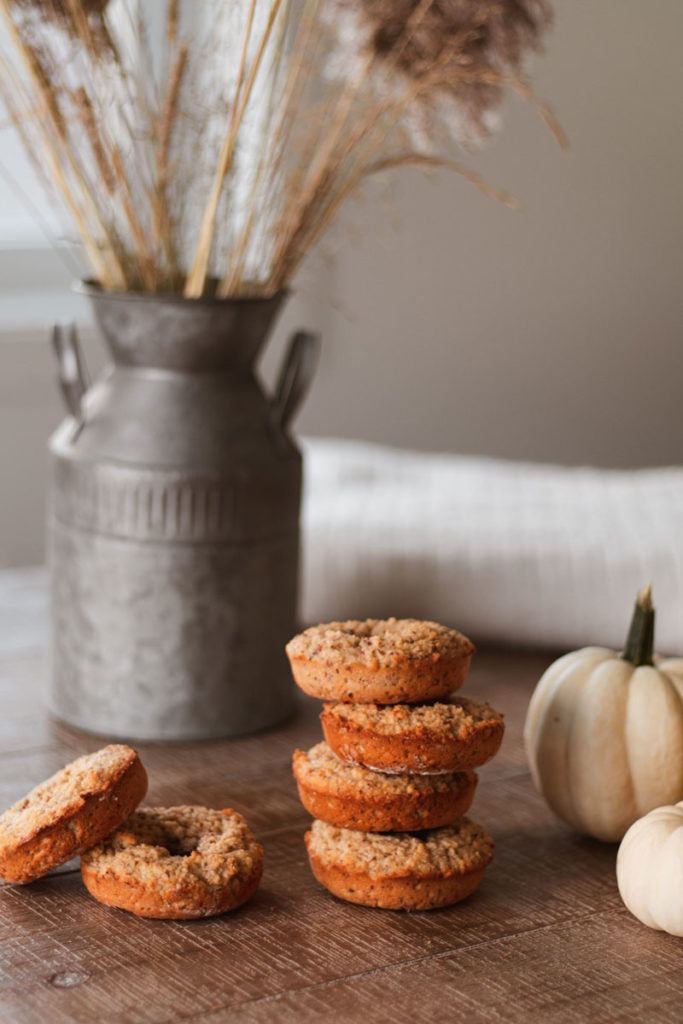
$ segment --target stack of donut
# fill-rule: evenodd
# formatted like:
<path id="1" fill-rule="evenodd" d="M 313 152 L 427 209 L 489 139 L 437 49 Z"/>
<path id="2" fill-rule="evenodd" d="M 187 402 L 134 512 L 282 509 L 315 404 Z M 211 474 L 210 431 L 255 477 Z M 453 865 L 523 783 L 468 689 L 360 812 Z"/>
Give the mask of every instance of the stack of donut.
<path id="1" fill-rule="evenodd" d="M 503 717 L 489 705 L 453 695 L 465 681 L 475 646 L 461 633 L 432 622 L 389 619 L 326 623 L 308 629 L 288 642 L 287 651 L 295 681 L 304 692 L 325 701 L 321 717 L 325 740 L 306 752 L 295 751 L 293 769 L 302 803 L 315 819 L 305 838 L 312 870 L 318 881 L 335 895 L 350 902 L 389 909 L 424 910 L 450 905 L 470 895 L 479 885 L 492 856 L 493 842 L 482 827 L 464 816 L 470 807 L 478 779 L 474 770 L 496 755 L 504 733 Z"/>

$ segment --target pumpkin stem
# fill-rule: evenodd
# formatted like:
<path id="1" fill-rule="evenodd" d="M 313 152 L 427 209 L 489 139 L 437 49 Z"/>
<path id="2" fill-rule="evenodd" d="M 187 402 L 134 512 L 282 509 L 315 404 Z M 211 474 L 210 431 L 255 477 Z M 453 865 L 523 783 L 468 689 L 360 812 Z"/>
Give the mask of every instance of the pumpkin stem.
<path id="1" fill-rule="evenodd" d="M 638 592 L 624 652 L 621 657 L 635 666 L 650 666 L 654 664 L 653 659 L 654 631 L 655 613 L 651 597 L 651 583 Z"/>

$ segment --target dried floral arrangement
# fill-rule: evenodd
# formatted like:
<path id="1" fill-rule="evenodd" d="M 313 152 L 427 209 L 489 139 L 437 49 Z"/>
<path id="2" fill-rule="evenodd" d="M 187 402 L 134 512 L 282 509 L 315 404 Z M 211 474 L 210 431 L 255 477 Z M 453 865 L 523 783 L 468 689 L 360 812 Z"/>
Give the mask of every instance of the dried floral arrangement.
<path id="1" fill-rule="evenodd" d="M 44 183 L 66 208 L 98 283 L 105 289 L 225 296 L 268 296 L 284 287 L 345 200 L 369 175 L 407 165 L 449 167 L 505 202 L 511 198 L 488 185 L 458 160 L 459 149 L 491 133 L 505 90 L 513 90 L 534 103 L 561 142 L 561 133 L 546 105 L 537 100 L 523 75 L 528 55 L 537 48 L 551 18 L 546 0 L 200 0 L 0 0 L 0 10 L 11 45 L 0 50 L 0 99 Z"/>

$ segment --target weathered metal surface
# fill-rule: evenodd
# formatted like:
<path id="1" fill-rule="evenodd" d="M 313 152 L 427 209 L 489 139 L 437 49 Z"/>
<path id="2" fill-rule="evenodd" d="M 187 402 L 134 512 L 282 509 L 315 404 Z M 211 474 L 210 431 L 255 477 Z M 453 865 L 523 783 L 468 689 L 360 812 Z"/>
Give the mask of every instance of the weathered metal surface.
<path id="1" fill-rule="evenodd" d="M 49 520 L 52 656 L 51 706 L 56 716 L 87 731 L 134 739 L 195 739 L 244 734 L 272 725 L 290 714 L 293 697 L 283 646 L 295 629 L 302 459 L 286 428 L 312 375 L 315 338 L 299 334 L 290 351 L 275 401 L 264 396 L 252 368 L 282 300 L 184 300 L 172 297 L 106 294 L 87 287 L 114 364 L 81 399 L 80 416 L 67 419 L 51 438 L 52 486 Z"/>

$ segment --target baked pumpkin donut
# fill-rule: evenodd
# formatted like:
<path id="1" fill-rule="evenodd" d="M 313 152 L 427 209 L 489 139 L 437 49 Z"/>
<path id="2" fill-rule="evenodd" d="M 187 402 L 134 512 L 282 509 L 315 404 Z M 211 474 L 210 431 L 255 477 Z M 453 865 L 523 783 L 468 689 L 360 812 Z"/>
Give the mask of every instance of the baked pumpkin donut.
<path id="1" fill-rule="evenodd" d="M 427 910 L 448 906 L 465 898 L 477 889 L 492 858 L 493 842 L 482 827 L 463 817 L 457 824 L 417 834 L 381 834 L 343 829 L 315 820 L 305 839 L 312 870 L 317 880 L 334 895 L 349 902 L 392 910 Z"/>
<path id="2" fill-rule="evenodd" d="M 391 618 L 383 620 L 333 622 L 312 627 L 294 637 L 286 646 L 295 682 L 309 695 L 326 700 L 365 703 L 412 703 L 441 698 L 458 689 L 466 678 L 474 648 L 470 640 L 457 631 L 433 622 Z"/>
<path id="3" fill-rule="evenodd" d="M 136 752 L 127 746 L 115 744 L 78 758 L 36 787 L 25 797 L 0 816 L 0 877 L 10 882 L 27 883 L 35 880 L 99 842 L 127 818 L 144 797 L 148 784 L 146 772 Z"/>
<path id="4" fill-rule="evenodd" d="M 191 919 L 217 915 L 242 905 L 253 895 L 261 878 L 263 863 L 263 848 L 254 838 L 243 817 L 232 809 L 216 810 L 195 806 L 178 806 L 169 808 L 144 808 L 131 815 L 116 832 L 82 856 L 81 867 L 83 880 L 90 893 L 101 902 L 143 917 L 158 918 Z"/>
<path id="5" fill-rule="evenodd" d="M 470 807 L 478 779 L 473 771 L 427 776 L 399 774 L 389 775 L 343 761 L 334 754 L 326 743 L 320 742 L 306 753 L 297 750 L 294 755 L 293 770 L 302 803 L 312 816 L 339 827 L 374 832 L 420 830 L 439 827 L 457 821 Z"/>
<path id="6" fill-rule="evenodd" d="M 383 772 L 418 773 L 460 772 L 480 767 L 498 752 L 505 729 L 503 716 L 488 704 L 457 696 L 444 701 L 421 705 L 400 704 L 388 705 L 338 703 L 326 703 L 320 717 L 326 741 L 336 754 L 347 761 Z"/>

